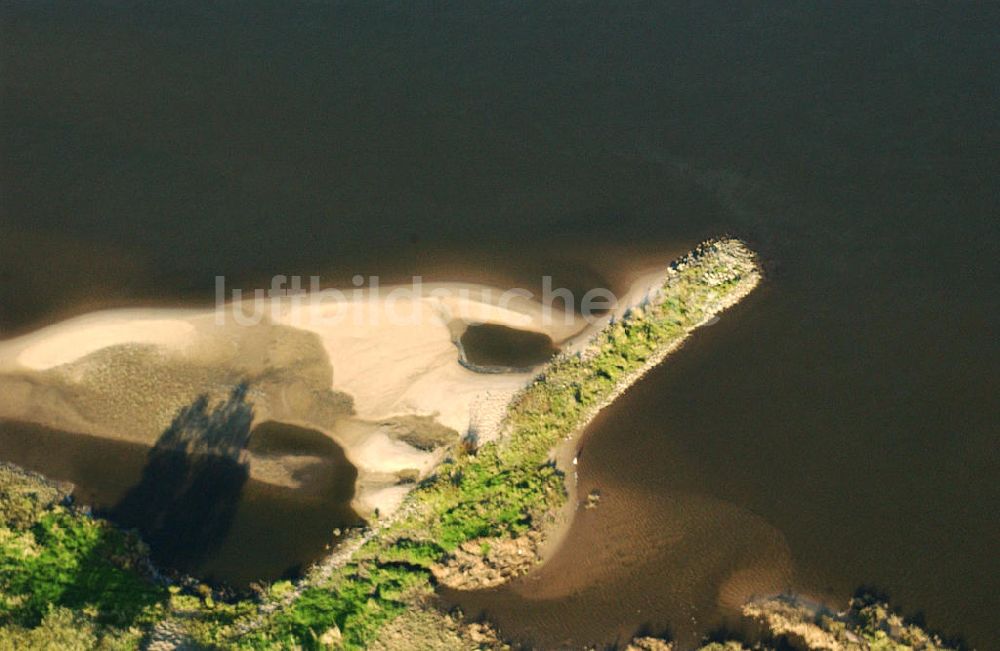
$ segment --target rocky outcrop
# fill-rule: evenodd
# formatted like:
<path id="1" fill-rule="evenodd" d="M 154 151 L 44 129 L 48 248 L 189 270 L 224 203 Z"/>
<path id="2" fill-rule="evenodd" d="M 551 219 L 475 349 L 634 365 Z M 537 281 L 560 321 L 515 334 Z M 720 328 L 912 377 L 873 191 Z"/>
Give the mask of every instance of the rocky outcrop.
<path id="1" fill-rule="evenodd" d="M 636 637 L 625 647 L 625 651 L 672 651 L 673 647 L 672 643 L 662 639 L 651 637 Z"/>
<path id="2" fill-rule="evenodd" d="M 443 563 L 432 565 L 431 570 L 438 583 L 456 589 L 466 590 L 487 588 L 502 584 L 513 578 L 525 574 L 538 563 L 542 533 L 532 529 L 522 536 L 514 538 L 482 538 L 462 543 Z"/>
<path id="3" fill-rule="evenodd" d="M 412 609 L 384 626 L 376 639 L 367 647 L 372 651 L 409 651 L 417 648 L 429 651 L 483 650 L 498 651 L 508 651 L 511 647 L 501 641 L 496 630 L 487 623 L 466 621 L 460 613 L 444 613 L 429 607 Z"/>
<path id="4" fill-rule="evenodd" d="M 866 651 L 874 649 L 911 649 L 915 651 L 936 651 L 948 648 L 939 638 L 904 620 L 900 615 L 893 613 L 885 603 L 863 598 L 853 598 L 848 609 L 842 612 L 834 612 L 817 604 L 813 604 L 793 596 L 781 596 L 749 603 L 744 606 L 743 615 L 763 626 L 769 635 L 786 646 L 804 651 Z"/>

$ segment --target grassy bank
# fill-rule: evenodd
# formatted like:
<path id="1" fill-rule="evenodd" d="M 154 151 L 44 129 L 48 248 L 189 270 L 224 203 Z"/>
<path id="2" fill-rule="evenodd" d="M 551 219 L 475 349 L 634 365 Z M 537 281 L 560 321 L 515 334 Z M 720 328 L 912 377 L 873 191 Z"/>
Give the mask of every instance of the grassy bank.
<path id="1" fill-rule="evenodd" d="M 122 532 L 104 520 L 93 518 L 65 503 L 66 490 L 42 477 L 11 466 L 0 465 L 0 624 L 0 649 L 98 649 L 134 648 L 146 631 L 165 614 L 167 591 L 152 580 L 145 549 L 136 536 Z"/>

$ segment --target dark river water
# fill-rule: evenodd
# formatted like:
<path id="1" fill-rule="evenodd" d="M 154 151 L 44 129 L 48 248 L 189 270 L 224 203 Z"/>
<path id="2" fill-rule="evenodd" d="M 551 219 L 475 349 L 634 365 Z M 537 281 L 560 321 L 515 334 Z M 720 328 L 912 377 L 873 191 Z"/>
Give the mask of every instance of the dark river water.
<path id="1" fill-rule="evenodd" d="M 691 641 L 725 623 L 727 602 L 777 584 L 842 605 L 859 585 L 877 585 L 904 611 L 981 648 L 996 648 L 1000 594 L 1000 462 L 997 441 L 998 194 L 1000 5 L 993 3 L 774 3 L 765 5 L 467 2 L 439 5 L 388 3 L 64 3 L 6 0 L 0 10 L 0 336 L 9 336 L 69 314 L 110 305 L 211 303 L 216 274 L 249 287 L 275 274 L 316 274 L 345 287 L 353 273 L 485 281 L 536 288 L 543 274 L 576 291 L 609 282 L 653 251 L 677 253 L 706 236 L 727 232 L 744 237 L 762 254 L 768 272 L 764 286 L 604 412 L 582 440 L 580 487 L 602 489 L 601 505 L 577 518 L 548 567 L 524 584 L 468 598 L 511 636 L 542 647 L 610 643 L 644 627 Z"/>

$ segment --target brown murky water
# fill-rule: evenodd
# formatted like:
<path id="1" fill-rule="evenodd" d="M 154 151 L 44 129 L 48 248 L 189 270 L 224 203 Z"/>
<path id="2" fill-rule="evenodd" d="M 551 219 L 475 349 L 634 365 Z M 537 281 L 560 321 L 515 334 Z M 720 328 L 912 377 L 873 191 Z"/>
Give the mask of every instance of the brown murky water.
<path id="1" fill-rule="evenodd" d="M 438 9 L 360 3 L 334 6 L 252 2 L 239 5 L 51 5 L 17 0 L 0 5 L 0 327 L 7 336 L 69 312 L 120 304 L 211 303 L 215 274 L 251 288 L 274 274 L 317 274 L 346 287 L 352 274 L 474 280 L 537 288 L 543 273 L 576 290 L 604 283 L 651 251 L 673 251 L 725 230 L 747 237 L 763 254 L 769 275 L 761 289 L 629 392 L 587 433 L 579 479 L 608 493 L 599 508 L 581 516 L 531 594 L 527 583 L 475 599 L 501 622 L 504 633 L 539 645 L 613 642 L 645 623 L 690 640 L 723 624 L 718 605 L 780 582 L 842 604 L 859 584 L 875 584 L 908 613 L 922 611 L 928 624 L 994 649 L 1000 598 L 996 367 L 997 134 L 996 4 L 905 5 L 793 3 L 738 7 L 632 4 L 557 5 L 469 3 Z"/>

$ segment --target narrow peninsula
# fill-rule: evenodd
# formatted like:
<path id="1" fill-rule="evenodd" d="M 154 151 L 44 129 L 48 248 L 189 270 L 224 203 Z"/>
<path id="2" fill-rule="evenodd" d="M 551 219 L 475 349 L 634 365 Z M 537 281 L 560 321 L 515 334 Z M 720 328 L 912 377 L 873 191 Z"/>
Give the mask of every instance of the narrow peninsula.
<path id="1" fill-rule="evenodd" d="M 195 581 L 166 581 L 144 557 L 142 542 L 67 502 L 64 490 L 35 475 L 6 467 L 0 475 L 4 523 L 0 529 L 0 613 L 8 623 L 0 632 L 0 648 L 42 648 L 57 641 L 73 648 L 148 648 L 304 649 L 508 648 L 490 625 L 464 621 L 460 614 L 442 612 L 432 603 L 437 585 L 466 589 L 497 585 L 529 571 L 540 561 L 540 544 L 553 531 L 572 493 L 566 472 L 556 462 L 556 451 L 581 431 L 597 413 L 684 342 L 691 333 L 749 294 L 763 278 L 755 254 L 737 238 L 705 241 L 666 269 L 661 283 L 566 346 L 502 406 L 500 415 L 481 427 L 475 422 L 414 485 L 391 514 L 375 515 L 367 528 L 355 532 L 297 583 L 281 581 L 257 587 L 253 597 L 231 598 Z M 879 618 L 861 606 L 851 605 L 856 616 L 836 614 L 823 618 L 786 600 L 774 599 L 747 606 L 743 615 L 771 630 L 772 640 L 804 649 L 936 648 L 940 642 L 878 610 Z M 668 640 L 637 638 L 629 649 L 671 649 Z M 742 649 L 740 642 L 727 642 L 718 649 Z"/>
<path id="2" fill-rule="evenodd" d="M 339 646 L 359 648 L 380 644 L 380 635 L 389 635 L 400 626 L 386 626 L 398 618 L 428 621 L 445 620 L 426 604 L 439 580 L 447 580 L 450 565 L 474 547 L 504 579 L 528 571 L 537 558 L 537 544 L 567 499 L 565 476 L 555 465 L 552 452 L 560 442 L 580 431 L 599 411 L 682 343 L 692 332 L 747 295 L 762 280 L 755 254 L 739 239 L 706 241 L 668 267 L 663 284 L 617 318 L 611 318 L 588 338 L 558 355 L 529 385 L 514 395 L 500 424 L 499 435 L 480 445 L 475 432 L 463 439 L 433 473 L 406 497 L 400 509 L 385 522 L 378 523 L 351 554 L 338 554 L 339 563 L 320 563 L 300 586 L 273 590 L 263 615 L 237 616 L 235 612 L 195 627 L 201 642 L 253 648 L 270 645 Z"/>

